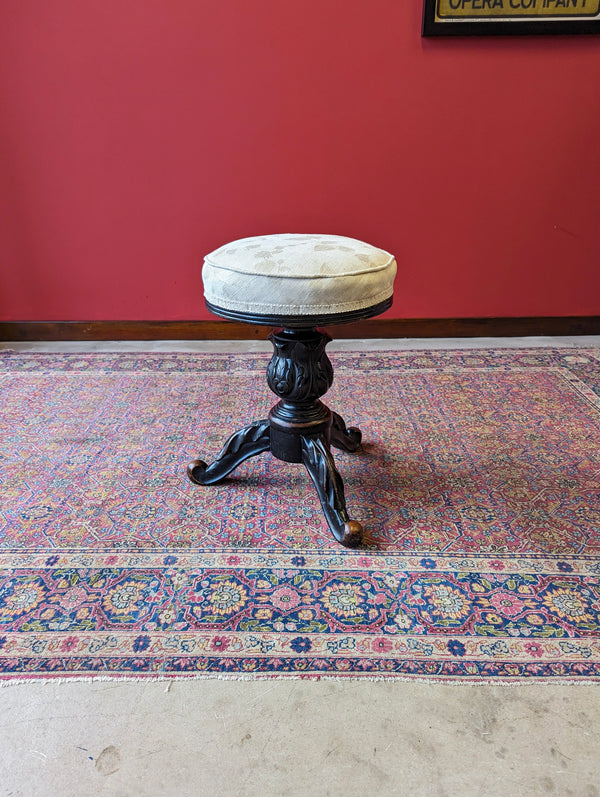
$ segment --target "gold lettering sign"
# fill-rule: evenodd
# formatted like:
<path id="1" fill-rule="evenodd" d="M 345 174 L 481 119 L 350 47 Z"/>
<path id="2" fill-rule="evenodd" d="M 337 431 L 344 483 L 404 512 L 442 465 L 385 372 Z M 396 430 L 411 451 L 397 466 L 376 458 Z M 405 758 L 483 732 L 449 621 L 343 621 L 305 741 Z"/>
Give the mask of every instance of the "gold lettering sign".
<path id="1" fill-rule="evenodd" d="M 528 18 L 549 19 L 577 19 L 598 17 L 600 10 L 600 0 L 437 0 L 436 18 L 440 20 L 457 19 L 507 18 L 517 19 Z"/>
<path id="2" fill-rule="evenodd" d="M 476 35 L 545 34 L 600 33 L 600 0 L 424 0 L 423 36 L 451 35 L 455 36 Z"/>

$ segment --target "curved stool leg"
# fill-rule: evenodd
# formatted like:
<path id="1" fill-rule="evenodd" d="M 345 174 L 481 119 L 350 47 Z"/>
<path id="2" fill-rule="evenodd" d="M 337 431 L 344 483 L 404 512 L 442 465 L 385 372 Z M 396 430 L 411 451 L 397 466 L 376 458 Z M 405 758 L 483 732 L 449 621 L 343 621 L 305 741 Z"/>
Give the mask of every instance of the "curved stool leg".
<path id="1" fill-rule="evenodd" d="M 327 444 L 325 436 L 321 435 L 302 437 L 302 453 L 303 461 L 316 488 L 330 529 L 338 542 L 347 547 L 351 548 L 358 547 L 361 543 L 363 530 L 361 524 L 356 521 L 350 520 L 346 507 L 343 483 Z"/>
<path id="2" fill-rule="evenodd" d="M 232 435 L 228 440 L 220 453 L 212 464 L 208 465 L 203 460 L 194 460 L 188 465 L 187 472 L 188 476 L 192 482 L 202 485 L 208 485 L 217 483 L 222 480 L 246 459 L 270 449 L 270 425 L 268 420 L 262 420 L 253 423 Z"/>
<path id="3" fill-rule="evenodd" d="M 357 451 L 361 443 L 362 437 L 361 431 L 356 427 L 351 427 L 347 428 L 344 419 L 337 413 L 332 411 L 331 444 L 337 448 L 350 453 Z"/>

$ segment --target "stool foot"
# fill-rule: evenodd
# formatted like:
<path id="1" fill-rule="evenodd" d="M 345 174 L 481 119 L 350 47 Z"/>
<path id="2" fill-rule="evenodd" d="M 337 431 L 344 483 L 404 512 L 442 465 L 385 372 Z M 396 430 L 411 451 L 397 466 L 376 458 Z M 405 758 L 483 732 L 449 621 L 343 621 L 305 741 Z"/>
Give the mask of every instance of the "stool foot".
<path id="1" fill-rule="evenodd" d="M 187 474 L 191 481 L 200 485 L 208 485 L 218 483 L 228 475 L 240 464 L 247 459 L 270 449 L 270 425 L 268 420 L 262 420 L 251 424 L 232 435 L 227 441 L 214 462 L 208 465 L 203 460 L 194 460 L 188 465 Z"/>
<path id="2" fill-rule="evenodd" d="M 352 453 L 357 451 L 360 446 L 362 438 L 362 432 L 356 427 L 351 427 L 347 428 L 344 419 L 337 413 L 332 411 L 331 444 L 337 448 Z"/>
<path id="3" fill-rule="evenodd" d="M 317 490 L 325 516 L 331 531 L 336 540 L 346 547 L 353 548 L 357 547 L 361 544 L 363 531 L 361 524 L 349 519 L 346 507 L 343 483 L 324 435 L 302 437 L 302 455 L 304 464 Z"/>

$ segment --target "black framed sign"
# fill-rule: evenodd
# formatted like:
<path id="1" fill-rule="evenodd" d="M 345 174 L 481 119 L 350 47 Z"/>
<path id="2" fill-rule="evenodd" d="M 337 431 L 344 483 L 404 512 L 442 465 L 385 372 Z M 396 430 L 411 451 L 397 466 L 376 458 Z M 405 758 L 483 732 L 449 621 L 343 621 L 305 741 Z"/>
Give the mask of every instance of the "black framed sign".
<path id="1" fill-rule="evenodd" d="M 600 33 L 600 0 L 424 0 L 423 36 L 456 35 L 579 33 Z"/>

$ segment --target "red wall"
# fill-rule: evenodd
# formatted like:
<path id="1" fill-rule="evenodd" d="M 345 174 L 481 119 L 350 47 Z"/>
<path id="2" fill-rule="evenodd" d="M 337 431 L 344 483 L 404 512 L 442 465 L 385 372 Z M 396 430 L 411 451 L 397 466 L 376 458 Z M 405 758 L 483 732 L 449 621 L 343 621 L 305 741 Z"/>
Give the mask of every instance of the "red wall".
<path id="1" fill-rule="evenodd" d="M 84 0 L 3 0 L 0 9 L 0 315 L 3 320 L 193 319 L 209 317 L 201 301 L 200 266 L 203 254 L 233 238 L 270 232 L 325 231 L 361 238 L 396 253 L 400 266 L 393 317 L 433 317 L 600 314 L 600 37 L 557 37 L 435 40 L 420 39 L 421 0 Z"/>

